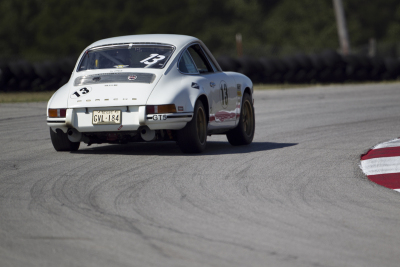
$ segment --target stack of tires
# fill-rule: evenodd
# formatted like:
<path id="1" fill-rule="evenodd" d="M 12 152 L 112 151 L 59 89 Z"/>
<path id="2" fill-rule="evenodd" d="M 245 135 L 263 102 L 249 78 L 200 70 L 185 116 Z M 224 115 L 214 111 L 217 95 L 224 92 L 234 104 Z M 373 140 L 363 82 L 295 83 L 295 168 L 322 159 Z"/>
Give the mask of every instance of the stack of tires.
<path id="1" fill-rule="evenodd" d="M 321 53 L 308 55 L 304 54 L 298 54 L 282 58 L 262 58 L 256 59 L 247 57 L 243 57 L 238 59 L 226 56 L 217 58 L 217 60 L 224 71 L 233 71 L 242 73 L 249 77 L 256 83 L 276 84 L 281 83 L 294 83 L 298 84 L 305 83 L 338 83 L 347 82 L 397 80 L 400 75 L 400 60 L 393 58 L 368 57 L 361 55 L 355 55 L 343 56 L 332 50 L 326 50 Z"/>
<path id="2" fill-rule="evenodd" d="M 337 83 L 357 81 L 374 81 L 395 80 L 399 78 L 400 74 L 400 61 L 395 58 L 385 58 L 375 57 L 371 58 L 363 55 L 353 55 L 343 56 L 332 50 L 326 50 L 321 53 L 308 55 L 304 54 L 298 54 L 282 58 L 267 58 L 265 57 L 257 59 L 248 57 L 236 58 L 224 56 L 216 59 L 224 71 L 232 71 L 242 73 L 251 78 L 254 83 L 276 84 L 283 83 L 293 83 L 297 84 L 306 83 Z M 68 81 L 73 70 L 76 58 L 64 58 L 56 61 L 46 61 L 33 63 L 23 60 L 19 60 L 8 62 L 0 62 L 0 91 L 39 91 L 56 90 Z"/>
<path id="3" fill-rule="evenodd" d="M 71 58 L 66 58 L 56 61 L 48 61 L 33 63 L 23 60 L 19 60 L 8 62 L 0 62 L 0 91 L 41 91 L 56 90 L 68 81 L 75 64 L 75 59 Z"/>

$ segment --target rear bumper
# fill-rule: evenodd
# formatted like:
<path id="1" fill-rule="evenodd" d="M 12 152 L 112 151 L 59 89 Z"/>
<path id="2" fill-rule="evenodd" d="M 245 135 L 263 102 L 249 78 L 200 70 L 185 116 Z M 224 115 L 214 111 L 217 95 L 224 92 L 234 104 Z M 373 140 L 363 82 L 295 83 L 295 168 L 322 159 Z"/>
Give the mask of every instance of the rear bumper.
<path id="1" fill-rule="evenodd" d="M 142 126 L 146 126 L 152 130 L 178 130 L 183 128 L 193 117 L 193 113 L 183 112 L 178 113 L 156 114 L 146 114 L 146 110 L 145 106 L 120 106 L 118 107 L 107 107 L 95 108 L 97 107 L 81 108 L 67 109 L 66 118 L 47 118 L 47 125 L 54 129 L 58 128 L 66 132 L 68 128 L 74 128 L 81 132 L 103 132 L 126 131 L 135 131 Z M 121 124 L 103 125 L 93 125 L 92 118 L 93 110 L 121 110 Z"/>

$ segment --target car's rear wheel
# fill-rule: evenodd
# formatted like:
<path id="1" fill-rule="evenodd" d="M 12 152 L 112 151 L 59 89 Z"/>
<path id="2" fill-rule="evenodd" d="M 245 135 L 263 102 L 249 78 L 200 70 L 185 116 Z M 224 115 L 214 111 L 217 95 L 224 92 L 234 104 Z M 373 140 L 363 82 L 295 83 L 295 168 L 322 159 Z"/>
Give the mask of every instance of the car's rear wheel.
<path id="1" fill-rule="evenodd" d="M 178 131 L 177 139 L 177 143 L 182 152 L 187 153 L 198 153 L 203 152 L 206 146 L 207 134 L 207 122 L 205 110 L 203 105 L 201 101 L 197 101 L 195 105 L 194 113 L 193 119 L 189 122 L 187 124 L 184 128 Z"/>
<path id="2" fill-rule="evenodd" d="M 50 127 L 50 135 L 53 146 L 54 147 L 56 151 L 75 151 L 79 149 L 80 143 L 81 142 L 71 142 L 68 138 L 67 134 L 63 132 L 62 132 L 59 128 L 57 132 L 54 132 Z"/>
<path id="3" fill-rule="evenodd" d="M 253 139 L 255 130 L 255 122 L 254 109 L 250 95 L 246 92 L 243 97 L 240 117 L 238 125 L 234 129 L 230 131 L 226 134 L 228 140 L 230 144 L 236 146 L 243 145 L 247 145 L 251 143 Z"/>

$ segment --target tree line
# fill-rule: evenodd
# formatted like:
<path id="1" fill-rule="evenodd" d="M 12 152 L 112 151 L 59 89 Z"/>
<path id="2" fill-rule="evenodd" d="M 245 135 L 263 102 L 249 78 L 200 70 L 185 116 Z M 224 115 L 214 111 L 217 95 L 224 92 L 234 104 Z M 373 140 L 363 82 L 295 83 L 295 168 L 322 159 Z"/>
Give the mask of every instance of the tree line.
<path id="1" fill-rule="evenodd" d="M 240 32 L 243 37 L 243 51 L 245 55 L 257 57 L 290 55 L 300 51 L 304 53 L 320 52 L 325 49 L 337 49 L 339 45 L 332 0 L 234 0 L 230 1 L 218 0 L 148 0 L 144 1 L 130 0 L 28 0 L 1 0 L 0 5 L 0 58 L 10 60 L 15 58 L 33 61 L 62 58 L 70 56 L 75 58 L 89 44 L 99 39 L 123 35 L 160 33 L 183 34 L 195 36 L 203 40 L 215 55 L 235 56 L 235 35 Z M 359 47 L 367 44 L 370 38 L 374 38 L 380 44 L 397 44 L 400 33 L 400 2 L 395 0 L 365 1 L 359 0 L 344 0 L 351 47 Z"/>

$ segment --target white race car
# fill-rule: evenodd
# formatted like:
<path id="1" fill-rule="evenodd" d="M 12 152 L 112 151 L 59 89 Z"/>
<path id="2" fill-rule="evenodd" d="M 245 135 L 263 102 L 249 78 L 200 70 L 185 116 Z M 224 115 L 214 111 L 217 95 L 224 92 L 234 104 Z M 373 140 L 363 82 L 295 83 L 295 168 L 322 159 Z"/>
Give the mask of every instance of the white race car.
<path id="1" fill-rule="evenodd" d="M 68 83 L 55 92 L 47 104 L 47 124 L 50 128 L 50 134 L 53 146 L 58 151 L 74 151 L 78 149 L 81 141 L 87 144 L 140 142 L 147 141 L 176 141 L 180 149 L 186 153 L 198 153 L 205 150 L 207 135 L 225 134 L 231 145 L 246 145 L 252 142 L 255 129 L 255 120 L 253 104 L 253 84 L 249 78 L 239 73 L 223 72 L 215 59 L 201 40 L 190 36 L 154 34 L 155 35 L 136 35 L 111 38 L 98 41 L 87 47 L 80 56 Z"/>

